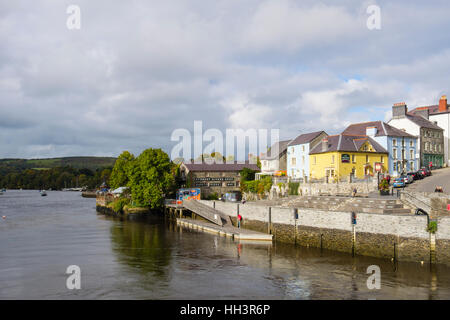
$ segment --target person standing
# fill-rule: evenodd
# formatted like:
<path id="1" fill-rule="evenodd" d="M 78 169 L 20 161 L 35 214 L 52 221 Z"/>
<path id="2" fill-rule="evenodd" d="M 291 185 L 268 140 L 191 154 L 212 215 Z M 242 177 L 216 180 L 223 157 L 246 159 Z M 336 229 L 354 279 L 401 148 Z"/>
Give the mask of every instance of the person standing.
<path id="1" fill-rule="evenodd" d="M 240 213 L 238 213 L 237 218 L 237 225 L 239 229 L 241 225 L 242 215 L 241 217 Z"/>

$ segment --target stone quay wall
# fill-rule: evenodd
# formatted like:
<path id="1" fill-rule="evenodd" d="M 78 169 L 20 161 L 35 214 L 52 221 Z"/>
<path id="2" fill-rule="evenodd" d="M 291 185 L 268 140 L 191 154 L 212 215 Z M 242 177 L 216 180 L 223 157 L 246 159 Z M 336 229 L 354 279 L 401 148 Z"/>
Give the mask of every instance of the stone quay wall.
<path id="1" fill-rule="evenodd" d="M 431 240 L 432 235 L 427 231 L 427 217 L 411 215 L 390 215 L 363 213 L 357 213 L 356 225 L 352 225 L 352 212 L 336 212 L 304 208 L 269 207 L 251 203 L 241 204 L 217 201 L 200 201 L 230 216 L 235 224 L 238 211 L 243 216 L 242 227 L 252 230 L 274 234 L 274 241 L 290 243 L 309 247 L 309 246 L 361 255 L 392 259 L 399 261 L 408 261 L 429 263 L 432 251 Z M 436 263 L 450 264 L 450 217 L 439 217 L 438 222 L 438 229 L 435 235 L 436 243 L 435 249 Z M 297 210 L 297 219 L 294 211 Z"/>

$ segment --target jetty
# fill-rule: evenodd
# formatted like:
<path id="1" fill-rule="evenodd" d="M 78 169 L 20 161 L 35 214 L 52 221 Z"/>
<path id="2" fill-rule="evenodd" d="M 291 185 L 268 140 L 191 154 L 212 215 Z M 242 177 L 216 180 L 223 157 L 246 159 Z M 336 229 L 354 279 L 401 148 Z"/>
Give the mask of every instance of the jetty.
<path id="1" fill-rule="evenodd" d="M 247 240 L 268 241 L 272 242 L 274 235 L 241 228 L 234 226 L 231 217 L 216 209 L 207 205 L 201 203 L 195 200 L 185 200 L 180 203 L 173 200 L 166 200 L 165 211 L 170 217 L 176 219 L 178 225 L 184 226 L 196 230 L 204 232 L 216 234 L 238 240 Z"/>

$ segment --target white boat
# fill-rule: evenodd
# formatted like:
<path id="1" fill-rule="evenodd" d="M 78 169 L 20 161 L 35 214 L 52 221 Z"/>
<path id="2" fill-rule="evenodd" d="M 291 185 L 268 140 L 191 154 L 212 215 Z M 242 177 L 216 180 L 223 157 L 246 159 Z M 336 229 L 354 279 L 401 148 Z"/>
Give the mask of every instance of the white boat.
<path id="1" fill-rule="evenodd" d="M 47 194 L 45 190 L 43 190 L 40 192 L 41 196 L 47 196 Z"/>

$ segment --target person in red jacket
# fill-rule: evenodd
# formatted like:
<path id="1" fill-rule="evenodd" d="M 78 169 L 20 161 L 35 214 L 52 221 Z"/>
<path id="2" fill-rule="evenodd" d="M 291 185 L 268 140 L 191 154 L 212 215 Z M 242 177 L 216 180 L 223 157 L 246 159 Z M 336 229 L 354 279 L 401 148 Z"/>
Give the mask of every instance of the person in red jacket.
<path id="1" fill-rule="evenodd" d="M 238 213 L 237 220 L 237 225 L 239 229 L 241 225 L 242 216 L 239 214 Z"/>

